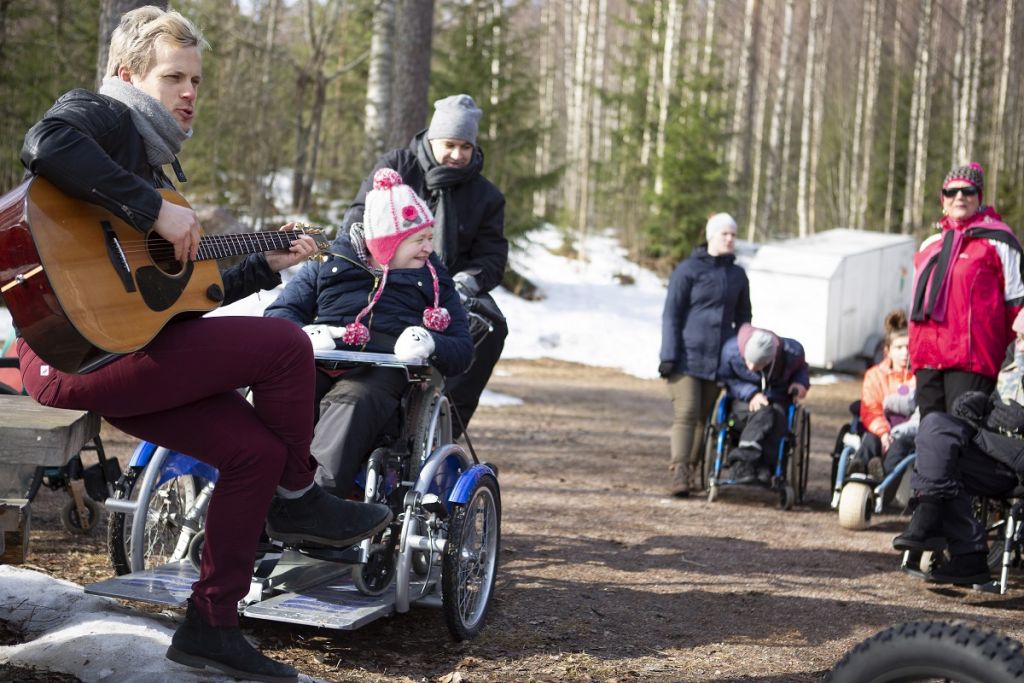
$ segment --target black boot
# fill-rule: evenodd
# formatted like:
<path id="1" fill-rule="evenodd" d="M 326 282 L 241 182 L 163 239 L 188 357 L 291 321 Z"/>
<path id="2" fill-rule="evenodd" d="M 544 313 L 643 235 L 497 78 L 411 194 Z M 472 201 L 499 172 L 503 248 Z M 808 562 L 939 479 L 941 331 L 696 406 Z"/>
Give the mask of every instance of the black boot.
<path id="1" fill-rule="evenodd" d="M 912 518 L 907 528 L 904 532 L 893 539 L 893 546 L 896 550 L 933 551 L 942 550 L 945 546 L 945 540 L 942 535 L 941 512 L 942 508 L 940 499 L 930 496 L 921 496 L 911 501 L 916 503 Z"/>
<path id="2" fill-rule="evenodd" d="M 292 683 L 298 680 L 298 672 L 292 667 L 264 656 L 247 641 L 238 627 L 216 627 L 208 625 L 200 616 L 190 599 L 183 624 L 176 630 L 166 654 L 168 659 L 187 666 L 202 669 L 208 667 L 239 679 L 261 681 L 273 683 Z"/>
<path id="3" fill-rule="evenodd" d="M 267 534 L 273 539 L 295 544 L 309 542 L 335 547 L 347 547 L 384 529 L 392 519 L 392 511 L 385 505 L 356 502 L 335 497 L 314 484 L 312 488 L 297 499 L 288 499 L 277 496 L 272 502 L 266 525 Z"/>
<path id="4" fill-rule="evenodd" d="M 938 583 L 947 583 L 957 585 L 971 585 L 988 583 L 992 580 L 988 564 L 987 551 L 976 552 L 952 556 L 949 562 L 934 570 L 926 577 L 928 581 Z"/>

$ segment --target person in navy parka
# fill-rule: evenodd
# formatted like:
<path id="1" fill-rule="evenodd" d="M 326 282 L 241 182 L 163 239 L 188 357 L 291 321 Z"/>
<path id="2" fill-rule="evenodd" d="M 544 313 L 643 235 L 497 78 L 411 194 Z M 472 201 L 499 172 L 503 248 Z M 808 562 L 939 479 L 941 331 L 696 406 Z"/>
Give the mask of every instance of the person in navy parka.
<path id="1" fill-rule="evenodd" d="M 447 377 L 463 372 L 473 360 L 473 346 L 466 315 L 453 282 L 432 248 L 434 218 L 430 210 L 394 170 L 387 168 L 376 171 L 373 189 L 367 195 L 364 219 L 334 239 L 326 261 L 308 263 L 265 311 L 265 316 L 286 318 L 304 327 L 315 348 L 393 353 L 402 360 L 426 359 Z M 318 369 L 316 398 L 319 414 L 310 451 L 319 463 L 316 480 L 324 489 L 345 497 L 351 493 L 358 470 L 395 414 L 408 385 L 405 373 L 393 367 L 361 366 L 341 371 Z"/>
<path id="2" fill-rule="evenodd" d="M 702 465 L 703 429 L 719 391 L 716 376 L 721 348 L 725 341 L 735 335 L 737 326 L 751 321 L 751 309 L 748 280 L 742 268 L 735 264 L 734 249 L 738 225 L 728 213 L 712 215 L 706 226 L 707 243 L 696 247 L 690 256 L 679 264 L 671 275 L 663 314 L 659 374 L 667 380 L 669 394 L 673 404 L 673 422 L 670 437 L 671 493 L 679 498 L 687 496 L 695 480 L 694 469 Z"/>
<path id="3" fill-rule="evenodd" d="M 735 337 L 726 342 L 721 353 L 719 376 L 732 400 L 730 411 L 735 427 L 741 430 L 738 446 L 728 453 L 732 479 L 741 484 L 756 483 L 769 484 L 777 457 L 779 444 L 785 431 L 789 404 L 804 399 L 809 388 L 809 370 L 802 345 L 794 339 L 780 337 L 771 331 L 743 324 Z"/>

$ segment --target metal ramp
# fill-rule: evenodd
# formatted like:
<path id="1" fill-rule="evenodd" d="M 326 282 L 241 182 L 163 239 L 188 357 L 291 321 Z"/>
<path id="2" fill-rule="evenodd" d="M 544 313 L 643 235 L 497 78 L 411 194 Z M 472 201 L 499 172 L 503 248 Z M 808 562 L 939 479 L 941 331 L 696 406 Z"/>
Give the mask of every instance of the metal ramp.
<path id="1" fill-rule="evenodd" d="M 341 630 L 352 630 L 393 613 L 396 598 L 394 583 L 382 596 L 365 596 L 351 582 L 349 565 L 317 560 L 293 551 L 286 551 L 266 581 L 271 588 L 272 596 L 240 607 L 240 614 L 252 618 Z M 184 607 L 198 574 L 188 560 L 181 560 L 153 569 L 111 578 L 85 587 L 85 593 L 108 597 L 152 603 L 173 607 Z M 419 581 L 410 583 L 410 594 L 426 596 L 427 603 L 437 582 L 433 577 L 427 586 Z M 254 582 L 254 593 L 260 586 Z"/>

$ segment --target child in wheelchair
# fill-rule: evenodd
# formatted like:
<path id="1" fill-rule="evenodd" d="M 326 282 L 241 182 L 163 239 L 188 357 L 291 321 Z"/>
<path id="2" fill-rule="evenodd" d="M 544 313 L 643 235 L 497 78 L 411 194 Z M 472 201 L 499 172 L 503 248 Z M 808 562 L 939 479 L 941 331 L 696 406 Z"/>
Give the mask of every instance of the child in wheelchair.
<path id="1" fill-rule="evenodd" d="M 315 350 L 349 350 L 394 354 L 400 361 L 430 363 L 447 376 L 463 372 L 472 361 L 474 347 L 464 310 L 453 282 L 433 250 L 434 219 L 426 203 L 407 186 L 396 171 L 386 168 L 376 171 L 373 188 L 367 195 L 363 224 L 354 223 L 348 233 L 338 235 L 323 262 L 308 262 L 264 314 L 291 320 L 308 332 Z M 316 480 L 324 489 L 341 496 L 350 496 L 360 467 L 398 411 L 409 382 L 406 373 L 395 367 L 365 365 L 334 370 L 318 367 L 315 409 L 319 417 L 311 449 L 319 465 Z"/>
<path id="2" fill-rule="evenodd" d="M 915 379 L 909 365 L 909 334 L 906 313 L 899 308 L 886 315 L 885 322 L 884 360 L 867 370 L 863 381 L 859 415 L 863 429 L 860 445 L 851 461 L 850 472 L 868 473 L 873 480 L 880 481 L 914 450 L 914 439 L 917 428 L 915 392 Z"/>
<path id="3" fill-rule="evenodd" d="M 719 378 L 731 398 L 731 418 L 740 435 L 737 447 L 729 452 L 729 463 L 733 480 L 740 484 L 770 484 L 780 442 L 787 430 L 787 410 L 792 403 L 804 399 L 809 388 L 809 373 L 802 345 L 794 339 L 782 338 L 770 331 L 743 324 L 736 335 L 723 346 L 719 368 Z"/>
<path id="4" fill-rule="evenodd" d="M 1024 468 L 1024 317 L 1023 311 L 1011 325 L 1017 337 L 999 374 L 995 391 L 990 395 L 980 392 L 966 392 L 955 400 L 952 414 L 933 412 L 922 418 L 916 442 L 917 456 L 911 482 L 914 491 L 912 519 L 906 530 L 892 540 L 894 548 L 909 553 L 948 551 L 949 561 L 925 574 L 926 581 L 959 585 L 987 584 L 991 579 L 985 523 L 974 512 L 974 497 L 1005 498 L 1014 493 Z"/>

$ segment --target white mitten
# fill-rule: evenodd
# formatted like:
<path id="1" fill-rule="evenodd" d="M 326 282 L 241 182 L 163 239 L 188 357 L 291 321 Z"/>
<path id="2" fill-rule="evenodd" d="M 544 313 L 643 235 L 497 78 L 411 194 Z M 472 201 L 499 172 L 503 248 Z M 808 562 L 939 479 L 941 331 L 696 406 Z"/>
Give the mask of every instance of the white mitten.
<path id="1" fill-rule="evenodd" d="M 314 351 L 336 350 L 336 345 L 335 339 L 340 336 L 344 331 L 344 327 L 333 326 L 321 324 L 312 324 L 302 327 L 303 330 L 311 340 Z"/>
<path id="2" fill-rule="evenodd" d="M 409 362 L 425 361 L 433 352 L 435 348 L 435 343 L 429 331 L 419 326 L 412 326 L 405 329 L 398 338 L 395 345 L 394 354 L 400 361 Z"/>

